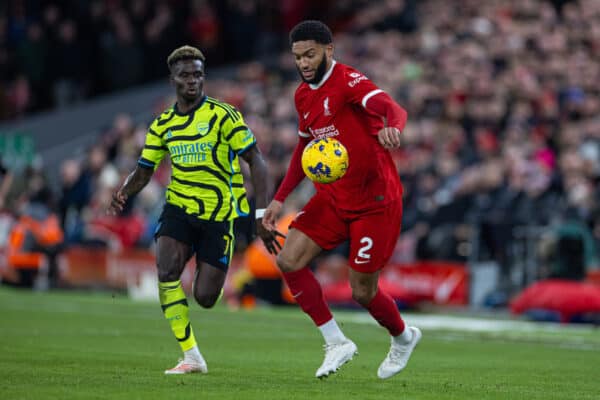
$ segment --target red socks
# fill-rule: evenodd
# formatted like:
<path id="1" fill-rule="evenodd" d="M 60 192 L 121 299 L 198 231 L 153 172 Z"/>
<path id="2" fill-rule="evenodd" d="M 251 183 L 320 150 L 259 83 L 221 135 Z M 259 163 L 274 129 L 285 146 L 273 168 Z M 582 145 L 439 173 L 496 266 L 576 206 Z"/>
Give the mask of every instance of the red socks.
<path id="1" fill-rule="evenodd" d="M 394 301 L 390 296 L 378 289 L 376 294 L 369 304 L 365 307 L 377 322 L 382 326 L 388 330 L 391 336 L 398 336 L 404 331 L 405 327 L 404 321 L 402 319 Z"/>
<path id="2" fill-rule="evenodd" d="M 293 296 L 304 312 L 309 315 L 316 325 L 320 326 L 333 319 L 333 317 L 325 300 L 320 285 L 309 268 L 306 267 L 299 270 L 282 274 Z M 380 290 L 378 290 L 375 296 L 367 306 L 365 307 L 378 323 L 389 331 L 391 336 L 398 336 L 404 331 L 405 325 L 394 301 L 391 297 Z"/>
<path id="3" fill-rule="evenodd" d="M 333 318 L 328 306 L 325 301 L 321 287 L 311 270 L 307 267 L 301 269 L 293 272 L 283 273 L 283 276 L 293 296 L 304 312 L 309 315 L 316 325 L 320 326 L 329 321 Z"/>

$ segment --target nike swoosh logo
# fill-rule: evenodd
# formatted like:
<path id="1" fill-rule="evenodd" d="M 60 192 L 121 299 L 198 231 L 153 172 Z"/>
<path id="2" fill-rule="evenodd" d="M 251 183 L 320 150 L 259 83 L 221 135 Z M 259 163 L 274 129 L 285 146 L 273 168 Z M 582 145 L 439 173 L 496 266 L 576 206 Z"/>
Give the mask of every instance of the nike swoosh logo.
<path id="1" fill-rule="evenodd" d="M 303 116 L 304 119 L 307 119 L 310 113 L 311 112 L 306 112 L 308 113 L 304 113 Z"/>
<path id="2" fill-rule="evenodd" d="M 294 297 L 292 298 L 296 298 L 300 296 L 303 292 L 304 291 L 301 291 L 296 294 L 291 295 Z"/>
<path id="3" fill-rule="evenodd" d="M 370 260 L 360 260 L 357 258 L 355 258 L 354 262 L 357 264 L 362 264 L 370 262 Z"/>

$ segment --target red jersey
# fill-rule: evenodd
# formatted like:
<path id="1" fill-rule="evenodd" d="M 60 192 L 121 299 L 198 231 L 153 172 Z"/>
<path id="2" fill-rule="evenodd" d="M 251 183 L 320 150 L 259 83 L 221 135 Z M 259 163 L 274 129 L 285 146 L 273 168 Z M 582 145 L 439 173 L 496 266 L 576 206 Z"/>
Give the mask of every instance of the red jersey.
<path id="1" fill-rule="evenodd" d="M 351 67 L 334 61 L 332 66 L 318 85 L 302 82 L 295 93 L 295 103 L 299 120 L 299 135 L 308 139 L 328 137 L 333 137 L 341 142 L 348 150 L 349 160 L 349 168 L 343 177 L 335 182 L 327 184 L 315 183 L 316 190 L 328 194 L 338 209 L 353 211 L 382 207 L 388 202 L 402 198 L 402 186 L 390 152 L 378 142 L 377 134 L 384 126 L 383 116 L 378 114 L 366 107 L 367 101 L 382 92 L 373 82 L 360 72 Z"/>

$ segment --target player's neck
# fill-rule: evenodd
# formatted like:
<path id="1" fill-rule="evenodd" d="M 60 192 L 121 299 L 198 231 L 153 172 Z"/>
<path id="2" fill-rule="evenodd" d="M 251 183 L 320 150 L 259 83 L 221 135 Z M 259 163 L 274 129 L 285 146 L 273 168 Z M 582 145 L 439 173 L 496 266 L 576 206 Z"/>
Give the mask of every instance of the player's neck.
<path id="1" fill-rule="evenodd" d="M 329 65 L 326 69 L 326 71 L 318 83 L 314 84 L 313 83 L 309 83 L 310 88 L 314 90 L 314 89 L 318 89 L 320 87 L 326 82 L 331 75 L 334 68 L 336 64 L 336 60 L 332 59 Z"/>
<path id="2" fill-rule="evenodd" d="M 188 114 L 193 111 L 200 107 L 206 98 L 205 94 L 204 93 L 192 102 L 189 102 L 183 98 L 178 97 L 175 105 L 175 109 L 176 113 L 181 114 Z"/>

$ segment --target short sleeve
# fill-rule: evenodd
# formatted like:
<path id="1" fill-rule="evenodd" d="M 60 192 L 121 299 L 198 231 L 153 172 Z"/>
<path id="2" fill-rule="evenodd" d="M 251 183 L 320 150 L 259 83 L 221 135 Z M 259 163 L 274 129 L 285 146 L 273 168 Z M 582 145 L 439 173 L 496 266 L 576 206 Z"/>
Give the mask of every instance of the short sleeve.
<path id="1" fill-rule="evenodd" d="M 240 112 L 234 109 L 225 117 L 226 119 L 221 128 L 221 132 L 225 141 L 236 154 L 240 155 L 256 144 L 256 139 L 252 131 L 247 126 Z"/>
<path id="2" fill-rule="evenodd" d="M 146 134 L 144 146 L 140 157 L 138 161 L 138 165 L 143 168 L 151 169 L 155 170 L 158 166 L 168 151 L 165 141 L 163 139 L 164 135 L 158 133 L 157 128 L 158 130 L 157 119 L 151 125 Z"/>
<path id="3" fill-rule="evenodd" d="M 349 68 L 344 71 L 344 79 L 345 85 L 344 85 L 346 97 L 348 101 L 354 104 L 360 104 L 364 108 L 369 98 L 383 91 L 362 73 L 352 68 Z"/>

